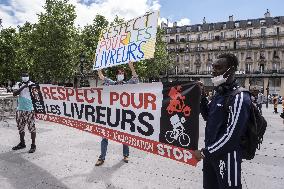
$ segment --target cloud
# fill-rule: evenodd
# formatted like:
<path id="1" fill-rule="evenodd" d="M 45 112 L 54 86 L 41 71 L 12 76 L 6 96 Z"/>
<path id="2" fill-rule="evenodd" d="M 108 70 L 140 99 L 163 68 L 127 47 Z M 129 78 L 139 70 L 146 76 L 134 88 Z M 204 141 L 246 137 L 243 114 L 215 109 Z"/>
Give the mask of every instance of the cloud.
<path id="1" fill-rule="evenodd" d="M 176 21 L 178 26 L 190 25 L 191 23 L 190 19 L 186 18 L 183 18 L 179 20 L 177 21 Z M 168 26 L 171 27 L 173 26 L 173 22 L 169 19 L 167 21 L 167 19 L 163 17 L 163 18 L 160 19 L 160 22 L 164 21 L 162 22 L 167 23 L 168 21 Z"/>
<path id="2" fill-rule="evenodd" d="M 110 22 L 114 19 L 116 15 L 127 20 L 143 15 L 145 12 L 153 10 L 159 10 L 161 6 L 158 0 L 94 0 L 69 0 L 69 3 L 73 4 L 76 8 L 77 17 L 75 21 L 76 25 L 84 26 L 88 24 L 91 24 L 96 15 L 99 14 L 105 16 Z M 3 23 L 2 24 L 5 29 L 10 26 L 15 27 L 24 23 L 28 21 L 32 23 L 36 23 L 38 19 L 37 14 L 43 11 L 43 7 L 45 3 L 45 0 L 11 0 L 4 5 L 0 3 L 0 17 Z"/>

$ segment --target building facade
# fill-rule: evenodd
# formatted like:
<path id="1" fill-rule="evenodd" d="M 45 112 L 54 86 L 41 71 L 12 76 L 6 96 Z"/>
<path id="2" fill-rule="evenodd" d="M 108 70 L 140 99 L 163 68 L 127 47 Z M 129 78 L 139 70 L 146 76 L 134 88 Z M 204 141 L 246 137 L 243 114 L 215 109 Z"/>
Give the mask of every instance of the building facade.
<path id="1" fill-rule="evenodd" d="M 202 24 L 182 26 L 178 26 L 175 22 L 172 27 L 168 27 L 167 23 L 162 23 L 161 26 L 165 31 L 164 39 L 167 44 L 167 49 L 169 56 L 169 61 L 173 63 L 171 68 L 165 74 L 161 80 L 187 80 L 191 79 L 203 81 L 206 87 L 212 89 L 213 85 L 210 79 L 211 75 L 212 64 L 218 55 L 227 52 L 235 54 L 239 60 L 239 65 L 237 75 L 240 84 L 245 87 L 251 90 L 263 90 L 264 93 L 284 95 L 284 16 L 272 17 L 268 9 L 263 18 L 234 21 L 233 16 L 230 16 L 228 21 L 215 23 L 206 23 L 205 17 Z M 265 89 L 269 86 L 268 90 Z"/>

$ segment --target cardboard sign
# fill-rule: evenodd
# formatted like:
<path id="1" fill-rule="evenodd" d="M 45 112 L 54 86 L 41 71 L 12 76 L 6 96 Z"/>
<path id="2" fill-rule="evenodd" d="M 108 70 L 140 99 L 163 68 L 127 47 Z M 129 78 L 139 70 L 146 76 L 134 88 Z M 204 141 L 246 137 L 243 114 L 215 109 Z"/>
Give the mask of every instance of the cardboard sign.
<path id="1" fill-rule="evenodd" d="M 94 62 L 93 69 L 95 70 L 119 65 L 128 63 L 130 61 L 134 62 L 147 59 L 154 57 L 158 19 L 158 11 L 153 12 L 149 12 L 144 15 L 121 24 L 106 29 L 102 31 L 97 47 Z"/>
<path id="2" fill-rule="evenodd" d="M 124 85 L 106 86 L 99 88 L 81 88 L 77 89 L 51 85 L 39 85 L 43 98 L 46 114 L 36 114 L 37 119 L 61 124 L 72 127 L 122 143 L 138 149 L 142 150 L 191 165 L 196 165 L 197 161 L 192 154 L 192 150 L 198 150 L 199 110 L 200 91 L 197 82 L 189 82 L 185 83 L 160 83 L 134 84 L 129 87 L 129 84 Z"/>

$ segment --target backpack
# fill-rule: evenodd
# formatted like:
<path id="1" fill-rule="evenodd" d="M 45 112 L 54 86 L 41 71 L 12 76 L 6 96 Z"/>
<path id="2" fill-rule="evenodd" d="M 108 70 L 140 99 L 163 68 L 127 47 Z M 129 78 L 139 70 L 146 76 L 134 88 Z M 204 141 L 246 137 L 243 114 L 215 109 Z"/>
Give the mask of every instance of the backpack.
<path id="1" fill-rule="evenodd" d="M 256 151 L 256 149 L 260 150 L 260 144 L 262 143 L 264 134 L 266 130 L 267 125 L 267 121 L 265 119 L 260 113 L 256 106 L 251 101 L 250 108 L 250 113 L 249 118 L 246 124 L 246 129 L 247 127 L 246 133 L 241 138 L 242 155 L 242 159 L 250 160 L 254 158 Z M 240 87 L 233 91 L 228 95 L 225 98 L 225 102 L 224 106 L 226 113 L 227 117 L 228 116 L 228 112 L 229 106 L 228 108 L 229 100 L 231 99 L 236 95 L 242 92 L 247 92 L 251 95 L 251 94 L 247 89 Z"/>

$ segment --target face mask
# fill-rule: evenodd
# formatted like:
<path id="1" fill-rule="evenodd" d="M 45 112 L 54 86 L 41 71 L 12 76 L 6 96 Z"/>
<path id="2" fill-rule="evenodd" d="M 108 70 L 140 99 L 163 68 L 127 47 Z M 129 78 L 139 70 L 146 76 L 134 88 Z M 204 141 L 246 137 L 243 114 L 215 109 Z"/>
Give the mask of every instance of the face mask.
<path id="1" fill-rule="evenodd" d="M 22 77 L 22 81 L 24 82 L 28 82 L 29 81 L 29 77 Z"/>
<path id="2" fill-rule="evenodd" d="M 230 67 L 224 74 L 211 78 L 212 84 L 213 82 L 214 86 L 218 86 L 226 82 L 229 76 L 228 75 L 225 79 L 224 76 L 230 69 Z"/>
<path id="3" fill-rule="evenodd" d="M 119 81 L 119 82 L 124 80 L 124 74 L 120 74 L 118 75 L 117 76 L 117 81 Z"/>

